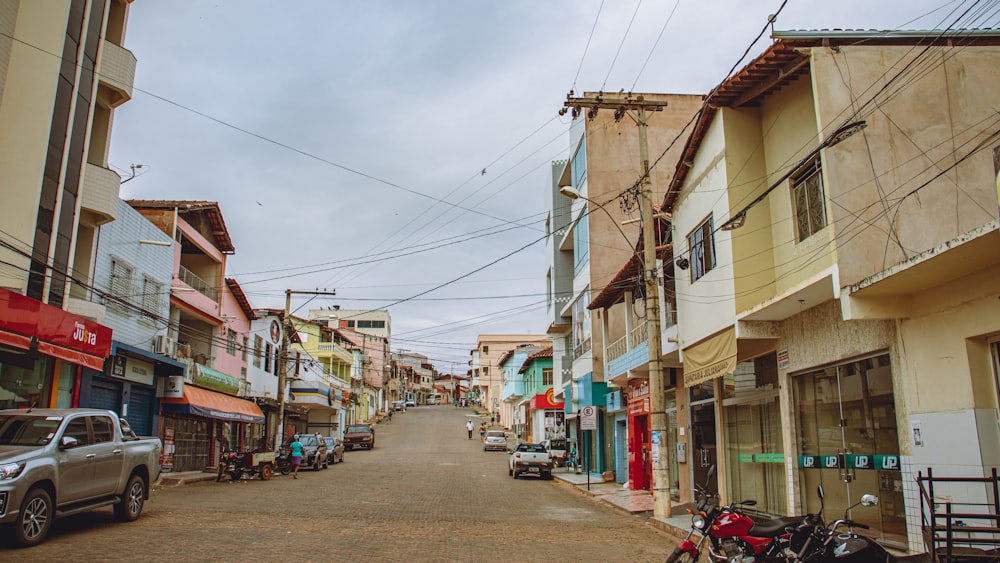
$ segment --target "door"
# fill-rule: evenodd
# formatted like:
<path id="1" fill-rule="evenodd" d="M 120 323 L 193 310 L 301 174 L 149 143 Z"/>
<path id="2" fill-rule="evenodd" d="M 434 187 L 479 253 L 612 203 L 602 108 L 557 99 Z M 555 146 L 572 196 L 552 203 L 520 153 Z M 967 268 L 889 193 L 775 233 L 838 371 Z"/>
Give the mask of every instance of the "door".
<path id="1" fill-rule="evenodd" d="M 90 434 L 86 416 L 77 416 L 67 422 L 66 426 L 61 436 L 57 438 L 60 444 L 63 437 L 71 437 L 77 439 L 77 446 L 66 449 L 60 449 L 58 455 L 59 487 L 57 494 L 57 501 L 60 506 L 66 504 L 86 499 L 92 496 L 96 455 L 91 446 Z"/>
<path id="2" fill-rule="evenodd" d="M 899 445 L 896 423 L 890 361 L 888 354 L 878 356 L 834 366 L 797 376 L 795 386 L 802 448 L 798 462 L 802 486 L 801 494 L 809 511 L 819 509 L 816 487 L 820 485 L 824 488 L 826 513 L 832 518 L 838 518 L 865 493 L 876 494 L 880 500 L 879 506 L 854 508 L 850 518 L 871 527 L 869 533 L 877 538 L 906 544 L 905 515 L 899 459 Z"/>
<path id="3" fill-rule="evenodd" d="M 693 482 L 702 486 L 711 493 L 718 493 L 717 470 L 710 470 L 717 466 L 717 451 L 715 406 L 714 399 L 691 405 L 691 416 L 693 455 L 692 464 Z"/>
<path id="4" fill-rule="evenodd" d="M 89 416 L 93 442 L 91 446 L 95 454 L 94 489 L 93 495 L 98 496 L 110 495 L 119 492 L 119 483 L 123 471 L 124 455 L 123 444 L 115 442 L 115 431 L 111 417 L 107 416 Z"/>
<path id="5" fill-rule="evenodd" d="M 152 423 L 155 410 L 154 411 L 155 392 L 154 388 L 141 386 L 133 383 L 131 386 L 130 395 L 128 403 L 128 416 L 126 417 L 131 427 L 136 434 L 140 436 L 149 436 L 153 434 Z"/>

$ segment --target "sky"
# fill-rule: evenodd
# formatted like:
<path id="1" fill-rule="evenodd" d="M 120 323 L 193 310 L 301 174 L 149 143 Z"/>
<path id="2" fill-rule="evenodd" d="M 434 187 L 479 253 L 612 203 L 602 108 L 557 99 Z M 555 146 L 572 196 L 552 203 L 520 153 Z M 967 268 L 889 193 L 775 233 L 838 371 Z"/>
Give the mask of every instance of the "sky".
<path id="1" fill-rule="evenodd" d="M 335 297 L 294 297 L 292 309 L 302 318 L 316 308 L 389 309 L 392 321 L 392 347 L 424 354 L 442 372 L 464 373 L 478 334 L 545 333 L 544 193 L 549 187 L 551 162 L 569 157 L 569 116 L 557 115 L 568 93 L 590 91 L 704 94 L 767 47 L 770 34 L 753 43 L 776 12 L 775 30 L 830 29 L 936 29 L 964 2 L 909 0 L 819 2 L 802 0 L 429 0 L 297 0 L 289 3 L 270 0 L 138 0 L 131 4 L 125 45 L 137 58 L 134 98 L 116 110 L 109 163 L 123 176 L 122 199 L 217 200 L 236 248 L 225 275 L 237 278 L 254 307 L 284 307 L 284 290 L 335 289 Z"/>

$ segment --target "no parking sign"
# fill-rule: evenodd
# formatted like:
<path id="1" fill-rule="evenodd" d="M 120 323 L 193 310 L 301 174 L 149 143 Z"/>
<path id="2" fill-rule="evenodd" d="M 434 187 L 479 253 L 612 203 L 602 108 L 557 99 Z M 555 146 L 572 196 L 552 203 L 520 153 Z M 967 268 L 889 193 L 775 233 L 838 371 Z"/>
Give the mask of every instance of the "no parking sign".
<path id="1" fill-rule="evenodd" d="M 597 414 L 595 406 L 582 406 L 580 412 L 581 430 L 597 430 Z"/>

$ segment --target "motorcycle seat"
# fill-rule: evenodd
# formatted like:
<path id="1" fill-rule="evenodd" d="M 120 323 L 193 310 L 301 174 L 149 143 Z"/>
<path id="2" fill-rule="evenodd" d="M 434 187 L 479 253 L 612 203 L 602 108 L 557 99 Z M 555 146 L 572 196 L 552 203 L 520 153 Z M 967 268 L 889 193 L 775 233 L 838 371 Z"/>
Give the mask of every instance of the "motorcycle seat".
<path id="1" fill-rule="evenodd" d="M 786 533 L 788 529 L 796 527 L 804 521 L 805 517 L 799 516 L 793 516 L 774 519 L 761 523 L 756 523 L 752 526 L 747 535 L 755 537 L 777 537 Z"/>

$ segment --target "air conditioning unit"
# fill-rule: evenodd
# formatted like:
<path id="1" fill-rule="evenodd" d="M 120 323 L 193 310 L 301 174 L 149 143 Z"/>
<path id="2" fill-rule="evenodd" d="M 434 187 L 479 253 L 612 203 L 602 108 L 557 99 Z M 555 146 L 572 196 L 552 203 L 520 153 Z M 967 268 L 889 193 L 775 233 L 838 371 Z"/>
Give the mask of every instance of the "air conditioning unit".
<path id="1" fill-rule="evenodd" d="M 371 362 L 371 358 L 369 355 L 363 354 L 360 356 L 362 363 L 369 363 Z"/>
<path id="2" fill-rule="evenodd" d="M 154 352 L 158 354 L 172 357 L 174 354 L 174 350 L 175 344 L 174 340 L 165 335 L 156 335 L 154 343 Z"/>

